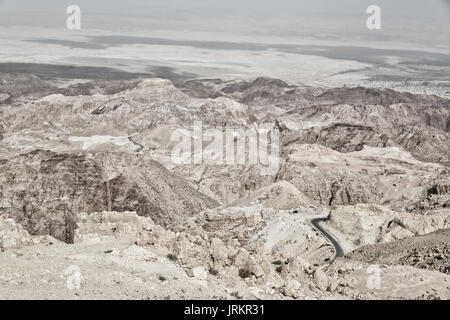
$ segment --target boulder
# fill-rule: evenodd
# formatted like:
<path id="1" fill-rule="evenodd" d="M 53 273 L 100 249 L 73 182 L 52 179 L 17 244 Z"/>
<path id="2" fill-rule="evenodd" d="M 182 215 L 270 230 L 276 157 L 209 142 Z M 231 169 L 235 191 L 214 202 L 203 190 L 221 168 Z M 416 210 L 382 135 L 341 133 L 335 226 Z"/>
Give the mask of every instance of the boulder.
<path id="1" fill-rule="evenodd" d="M 296 280 L 291 280 L 289 281 L 288 281 L 284 287 L 283 286 L 282 293 L 286 296 L 291 297 L 295 299 L 301 298 L 302 297 L 301 286 L 300 282 Z"/>
<path id="2" fill-rule="evenodd" d="M 208 273 L 207 272 L 204 268 L 199 266 L 192 269 L 192 273 L 194 278 L 198 280 L 207 280 Z"/>
<path id="3" fill-rule="evenodd" d="M 6 215 L 2 215 L 0 218 L 0 251 L 4 251 L 12 249 L 19 249 L 33 244 L 32 238 L 26 230 L 24 230 L 22 226 L 18 224 L 12 219 Z"/>
<path id="4" fill-rule="evenodd" d="M 227 248 L 220 239 L 216 238 L 212 238 L 214 239 L 211 239 L 211 244 L 210 253 L 212 257 L 214 260 L 214 262 L 220 265 L 228 265 L 229 261 L 228 259 L 228 255 L 229 253 Z"/>
<path id="5" fill-rule="evenodd" d="M 328 277 L 322 269 L 318 268 L 315 271 L 313 276 L 315 284 L 318 289 L 322 291 L 327 291 L 329 284 Z"/>
<path id="6" fill-rule="evenodd" d="M 241 268 L 247 267 L 250 265 L 251 259 L 250 253 L 245 249 L 241 248 L 242 249 L 239 249 L 235 257 L 234 258 L 234 265 Z"/>

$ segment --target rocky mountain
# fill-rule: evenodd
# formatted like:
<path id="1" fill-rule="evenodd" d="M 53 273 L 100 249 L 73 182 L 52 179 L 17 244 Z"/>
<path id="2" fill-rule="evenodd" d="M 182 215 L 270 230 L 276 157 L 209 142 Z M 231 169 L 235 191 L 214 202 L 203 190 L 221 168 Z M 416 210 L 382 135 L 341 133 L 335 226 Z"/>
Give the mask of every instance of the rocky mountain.
<path id="1" fill-rule="evenodd" d="M 159 290 L 156 298 L 168 294 L 180 298 L 199 297 L 304 299 L 335 298 L 428 298 L 431 288 L 439 298 L 448 298 L 448 248 L 445 243 L 450 221 L 450 100 L 439 97 L 368 88 L 319 88 L 291 85 L 281 80 L 264 78 L 247 81 L 225 81 L 218 79 L 200 79 L 174 83 L 162 79 L 94 81 L 61 84 L 29 75 L 0 74 L 0 251 L 0 261 L 7 261 L 6 253 L 14 252 L 28 261 L 21 266 L 10 264 L 7 268 L 27 268 L 31 262 L 41 265 L 53 256 L 55 272 L 64 272 L 64 252 L 85 270 L 92 283 L 85 285 L 84 296 L 98 298 L 93 283 L 107 291 L 117 274 L 126 274 L 125 287 L 136 289 L 136 298 L 144 298 L 151 294 L 141 282 L 143 277 Z M 389 285 L 378 291 L 369 291 L 364 284 L 368 268 L 375 264 L 384 264 L 382 272 L 389 272 Z M 174 149 L 186 137 L 189 157 L 198 149 L 215 151 L 198 159 L 193 156 L 183 162 L 173 162 Z M 251 149 L 249 132 L 279 132 L 279 139 Z M 249 161 L 256 154 L 262 154 L 278 144 L 279 152 L 265 160 L 276 160 L 276 170 L 263 174 L 266 163 Z M 90 262 L 98 260 L 110 266 L 110 274 L 99 280 Z M 227 140 L 243 161 L 225 162 Z M 1 280 L 10 276 L 0 272 L 0 297 L 12 288 Z M 400 290 L 391 287 L 395 279 L 404 281 L 405 287 Z M 184 284 L 189 282 L 195 290 L 180 294 Z M 147 276 L 147 264 L 159 271 Z M 41 250 L 46 255 L 34 256 L 34 250 Z M 200 123 L 202 137 L 194 130 Z M 226 130 L 234 130 L 229 141 Z M 244 151 L 236 144 L 243 140 Z M 166 281 L 172 284 L 164 290 Z"/>
<path id="2" fill-rule="evenodd" d="M 70 154 L 39 150 L 31 151 L 1 162 L 1 170 L 5 173 L 1 177 L 1 212 L 11 215 L 33 235 L 48 234 L 60 240 L 72 243 L 77 221 L 76 213 L 82 212 L 115 211 L 136 211 L 139 215 L 150 217 L 156 222 L 164 226 L 171 226 L 174 230 L 183 228 L 183 217 L 194 216 L 205 209 L 217 206 L 215 201 L 197 191 L 185 181 L 168 172 L 164 167 L 150 159 L 140 159 L 131 154 L 107 154 L 103 153 L 91 154 Z"/>

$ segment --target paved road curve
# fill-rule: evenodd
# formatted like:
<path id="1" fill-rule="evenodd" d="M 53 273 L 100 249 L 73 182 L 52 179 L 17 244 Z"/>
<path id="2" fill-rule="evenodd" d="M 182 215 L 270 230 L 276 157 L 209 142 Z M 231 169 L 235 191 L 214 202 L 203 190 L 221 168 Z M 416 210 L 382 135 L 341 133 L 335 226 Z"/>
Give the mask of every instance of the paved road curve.
<path id="1" fill-rule="evenodd" d="M 335 255 L 331 262 L 332 263 L 337 257 L 341 257 L 344 256 L 344 251 L 337 239 L 325 229 L 320 225 L 320 222 L 323 222 L 327 220 L 326 218 L 316 218 L 311 220 L 311 224 L 320 232 L 331 242 L 334 247 L 335 251 Z"/>
<path id="2" fill-rule="evenodd" d="M 128 137 L 129 141 L 131 141 L 134 145 L 138 146 L 138 149 L 135 151 L 138 153 L 144 149 L 144 146 L 141 144 L 137 142 L 132 139 L 132 136 L 130 136 Z"/>

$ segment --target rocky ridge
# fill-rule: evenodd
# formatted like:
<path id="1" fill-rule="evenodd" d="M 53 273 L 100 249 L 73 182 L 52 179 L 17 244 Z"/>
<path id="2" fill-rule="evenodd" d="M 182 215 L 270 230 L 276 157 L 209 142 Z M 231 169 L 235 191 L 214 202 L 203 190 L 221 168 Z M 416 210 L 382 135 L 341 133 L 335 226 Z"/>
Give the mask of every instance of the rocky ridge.
<path id="1" fill-rule="evenodd" d="M 20 260 L 23 255 L 38 264 L 45 264 L 48 258 L 69 250 L 68 259 L 85 269 L 90 280 L 84 283 L 83 297 L 102 297 L 95 287 L 105 290 L 116 281 L 123 283 L 122 299 L 132 290 L 135 298 L 193 297 L 309 299 L 330 298 L 448 298 L 448 248 L 444 245 L 450 221 L 449 159 L 450 105 L 448 100 L 434 96 L 416 95 L 384 89 L 294 87 L 280 80 L 264 78 L 247 81 L 197 80 L 172 84 L 169 80 L 151 79 L 141 81 L 85 82 L 61 88 L 33 76 L 1 75 L 0 134 L 0 215 L 0 259 L 6 261 L 11 252 Z M 170 160 L 174 145 L 172 134 L 179 129 L 188 130 L 199 120 L 205 128 L 278 129 L 280 133 L 280 168 L 273 174 L 261 175 L 260 164 L 222 165 L 201 163 L 175 164 Z M 323 225 L 339 239 L 347 255 L 330 264 L 335 248 L 309 222 L 316 217 L 328 217 Z M 379 263 L 388 284 L 379 291 L 368 290 L 366 268 Z M 96 259 L 111 266 L 105 280 L 98 279 L 90 263 Z M 11 268 L 21 268 L 12 261 L 1 276 L 3 296 L 10 292 Z M 49 289 L 64 290 L 64 284 L 49 277 Z M 54 271 L 63 272 L 64 260 L 55 259 Z M 33 284 L 25 269 L 20 269 L 24 276 L 19 281 Z M 401 291 L 391 286 L 400 280 L 407 284 Z M 182 288 L 187 280 L 200 294 Z M 45 253 L 45 258 L 35 255 L 37 249 Z M 136 269 L 146 275 L 135 278 Z M 144 271 L 148 264 L 155 272 Z"/>

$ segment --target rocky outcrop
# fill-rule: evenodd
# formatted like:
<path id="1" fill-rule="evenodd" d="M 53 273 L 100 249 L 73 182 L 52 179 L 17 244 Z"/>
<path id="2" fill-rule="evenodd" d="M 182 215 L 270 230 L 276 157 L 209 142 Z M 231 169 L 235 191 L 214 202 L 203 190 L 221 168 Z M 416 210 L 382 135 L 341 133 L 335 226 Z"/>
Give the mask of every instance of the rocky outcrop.
<path id="1" fill-rule="evenodd" d="M 324 205 L 352 205 L 360 203 L 368 203 L 388 205 L 397 210 L 404 210 L 426 196 L 427 184 L 448 176 L 445 167 L 418 161 L 399 147 L 381 148 L 365 147 L 360 151 L 343 153 L 315 144 L 303 144 L 291 143 L 285 147 L 284 152 L 287 159 L 280 171 L 277 178 L 289 182 L 308 197 Z"/>
<path id="2" fill-rule="evenodd" d="M 427 194 L 430 195 L 450 195 L 450 184 L 438 184 L 434 185 L 430 188 L 427 190 Z"/>
<path id="3" fill-rule="evenodd" d="M 16 223 L 12 218 L 6 215 L 0 215 L 0 251 L 4 251 L 12 249 L 19 249 L 33 244 L 32 237 L 28 233 L 21 225 Z"/>
<path id="4" fill-rule="evenodd" d="M 135 239 L 141 231 L 150 229 L 155 225 L 151 218 L 138 216 L 135 212 L 105 212 L 81 213 L 76 217 L 77 223 L 77 228 L 75 231 L 74 242 L 78 243 L 87 240 L 101 240 L 105 238 L 114 238 L 127 236 Z"/>
<path id="5" fill-rule="evenodd" d="M 111 210 L 120 211 L 136 211 L 139 215 L 151 217 L 156 223 L 176 228 L 184 224 L 180 222 L 186 217 L 194 215 L 209 207 L 217 206 L 214 201 L 196 191 L 186 182 L 168 172 L 165 168 L 149 159 L 145 160 L 126 154 L 115 156 L 98 154 L 95 156 L 83 154 L 61 154 L 45 151 L 34 151 L 1 163 L 1 170 L 7 174 L 1 176 L 0 194 L 2 199 L 0 211 L 11 215 L 32 234 L 48 234 L 67 242 L 73 242 L 73 231 L 76 227 L 75 215 L 80 212 L 92 213 Z M 122 165 L 127 162 L 127 167 Z"/>
<path id="6" fill-rule="evenodd" d="M 382 206 L 376 205 L 364 205 L 360 204 L 355 206 L 340 206 L 331 212 L 327 226 L 340 234 L 341 240 L 345 240 L 350 250 L 366 245 L 396 241 L 414 236 L 423 235 L 442 229 L 446 229 L 450 228 L 450 211 L 447 209 L 431 211 L 426 215 L 405 212 L 401 213 L 392 211 Z"/>
<path id="7" fill-rule="evenodd" d="M 371 263 L 375 263 L 396 264 L 412 266 L 423 269 L 436 270 L 445 273 L 450 274 L 450 267 L 448 263 L 450 256 L 450 229 L 445 230 L 440 230 L 435 232 L 398 241 L 390 242 L 390 243 L 365 246 L 351 253 L 349 256 L 354 259 Z"/>

